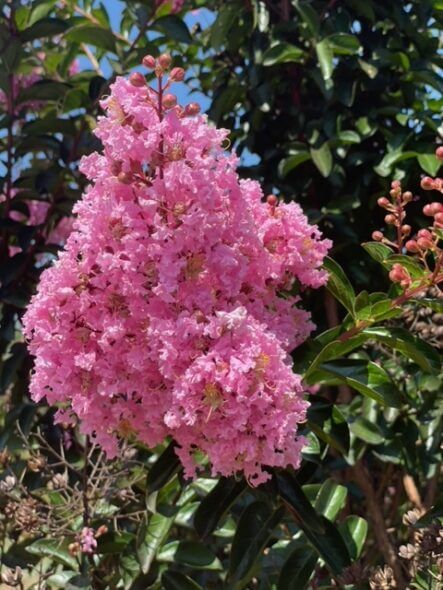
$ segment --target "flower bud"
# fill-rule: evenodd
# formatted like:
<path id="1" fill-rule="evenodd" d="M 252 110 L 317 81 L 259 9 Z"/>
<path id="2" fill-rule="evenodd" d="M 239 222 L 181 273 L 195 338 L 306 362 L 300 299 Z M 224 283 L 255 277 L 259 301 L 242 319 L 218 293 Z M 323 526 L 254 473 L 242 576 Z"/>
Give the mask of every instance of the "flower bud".
<path id="1" fill-rule="evenodd" d="M 434 225 L 437 227 L 442 228 L 443 226 L 443 212 L 439 212 L 441 213 L 437 213 L 434 218 Z"/>
<path id="2" fill-rule="evenodd" d="M 278 199 L 275 195 L 271 194 L 267 196 L 266 201 L 270 206 L 275 207 L 278 203 Z"/>
<path id="3" fill-rule="evenodd" d="M 177 101 L 177 97 L 173 94 L 169 93 L 163 97 L 162 104 L 164 108 L 168 109 L 172 108 L 176 105 Z"/>
<path id="4" fill-rule="evenodd" d="M 403 201 L 406 203 L 408 203 L 412 201 L 413 200 L 413 196 L 412 192 L 408 191 L 407 191 L 403 193 Z"/>
<path id="5" fill-rule="evenodd" d="M 434 243 L 430 239 L 421 237 L 422 238 L 418 238 L 417 243 L 420 248 L 424 250 L 431 249 L 434 247 Z"/>
<path id="6" fill-rule="evenodd" d="M 405 247 L 408 252 L 415 253 L 419 251 L 419 248 L 417 243 L 416 240 L 410 240 L 406 242 Z"/>
<path id="7" fill-rule="evenodd" d="M 422 238 L 430 240 L 432 239 L 432 235 L 430 231 L 426 229 L 422 229 L 418 231 L 417 236 L 420 238 Z"/>
<path id="8" fill-rule="evenodd" d="M 401 283 L 406 282 L 409 284 L 411 280 L 409 274 L 405 268 L 401 264 L 397 263 L 393 265 L 393 266 L 389 274 L 389 277 L 392 282 Z"/>
<path id="9" fill-rule="evenodd" d="M 382 240 L 384 236 L 382 232 L 378 231 L 374 231 L 372 234 L 372 238 L 373 240 L 378 242 Z"/>
<path id="10" fill-rule="evenodd" d="M 120 182 L 124 184 L 130 184 L 132 181 L 132 176 L 122 171 L 122 172 L 119 173 L 117 177 L 119 181 Z"/>
<path id="11" fill-rule="evenodd" d="M 28 460 L 27 465 L 30 470 L 34 472 L 38 472 L 42 470 L 46 465 L 46 458 L 42 455 L 35 455 L 37 456 L 30 457 Z"/>
<path id="12" fill-rule="evenodd" d="M 410 234 L 412 229 L 410 225 L 406 224 L 401 226 L 401 231 L 404 236 L 408 235 Z"/>
<path id="13" fill-rule="evenodd" d="M 185 75 L 185 71 L 183 68 L 179 67 L 174 67 L 171 71 L 170 73 L 170 77 L 169 77 L 171 81 L 179 82 L 184 80 Z"/>
<path id="14" fill-rule="evenodd" d="M 190 116 L 197 115 L 200 111 L 200 106 L 197 104 L 199 103 L 188 103 L 190 104 L 186 105 L 185 110 L 186 115 Z"/>
<path id="15" fill-rule="evenodd" d="M 170 55 L 165 53 L 159 56 L 158 61 L 159 65 L 164 69 L 162 70 L 168 70 L 171 65 L 172 61 L 172 59 Z"/>
<path id="16" fill-rule="evenodd" d="M 151 55 L 147 55 L 143 58 L 142 62 L 143 64 L 147 69 L 151 69 L 151 70 L 155 68 L 156 62 L 155 58 Z"/>
<path id="17" fill-rule="evenodd" d="M 129 80 L 132 85 L 136 87 L 141 87 L 146 85 L 146 81 L 144 75 L 139 72 L 135 72 L 130 75 Z"/>
<path id="18" fill-rule="evenodd" d="M 423 213 L 427 216 L 433 216 L 437 214 L 438 213 L 443 212 L 443 204 L 438 202 L 433 202 L 431 203 L 426 205 L 423 209 Z"/>
<path id="19" fill-rule="evenodd" d="M 396 219 L 395 215 L 391 214 L 389 214 L 385 216 L 385 222 L 390 225 L 394 225 L 396 223 Z"/>
<path id="20" fill-rule="evenodd" d="M 432 190 L 434 186 L 434 180 L 430 177 L 428 176 L 426 176 L 421 179 L 421 187 L 425 190 Z"/>
<path id="21" fill-rule="evenodd" d="M 436 156 L 439 160 L 443 160 L 443 146 L 439 146 L 436 151 Z"/>
<path id="22" fill-rule="evenodd" d="M 390 205 L 390 201 L 385 197 L 380 197 L 377 201 L 377 203 L 380 207 L 385 208 Z"/>

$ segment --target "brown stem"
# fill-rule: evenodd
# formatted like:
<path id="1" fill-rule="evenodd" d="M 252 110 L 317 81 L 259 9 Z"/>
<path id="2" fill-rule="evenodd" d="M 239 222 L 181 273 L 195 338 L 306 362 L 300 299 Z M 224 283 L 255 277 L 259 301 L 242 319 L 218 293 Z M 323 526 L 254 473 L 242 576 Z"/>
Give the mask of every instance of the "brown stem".
<path id="1" fill-rule="evenodd" d="M 403 486 L 407 495 L 409 500 L 414 507 L 420 509 L 418 510 L 423 510 L 423 505 L 420 493 L 418 489 L 412 476 L 405 474 L 403 477 Z"/>
<path id="2" fill-rule="evenodd" d="M 407 587 L 407 582 L 404 575 L 401 564 L 395 549 L 390 540 L 385 525 L 384 518 L 379 501 L 372 484 L 370 474 L 364 465 L 360 462 L 357 462 L 353 469 L 355 479 L 365 496 L 368 514 L 373 526 L 374 536 L 387 564 L 392 568 L 397 584 L 399 590 L 405 590 Z"/>

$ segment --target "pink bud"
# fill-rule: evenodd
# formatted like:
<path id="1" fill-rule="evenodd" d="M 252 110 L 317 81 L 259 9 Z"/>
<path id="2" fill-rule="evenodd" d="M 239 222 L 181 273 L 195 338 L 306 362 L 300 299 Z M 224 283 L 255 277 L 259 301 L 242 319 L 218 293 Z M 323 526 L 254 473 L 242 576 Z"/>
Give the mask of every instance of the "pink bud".
<path id="1" fill-rule="evenodd" d="M 171 70 L 170 75 L 170 80 L 173 81 L 178 82 L 183 81 L 183 80 L 185 76 L 185 70 L 179 67 L 175 67 Z"/>
<path id="2" fill-rule="evenodd" d="M 406 242 L 405 247 L 407 251 L 413 253 L 418 252 L 419 248 L 417 242 L 414 240 L 410 240 Z"/>
<path id="3" fill-rule="evenodd" d="M 144 75 L 139 72 L 135 72 L 130 75 L 129 80 L 132 85 L 136 87 L 141 87 L 146 85 L 146 81 Z"/>
<path id="4" fill-rule="evenodd" d="M 443 146 L 441 146 L 437 148 L 436 152 L 436 156 L 439 160 L 443 160 Z"/>
<path id="5" fill-rule="evenodd" d="M 151 55 L 147 55 L 143 58 L 142 62 L 144 66 L 148 69 L 154 69 L 156 64 L 156 62 L 155 58 Z"/>
<path id="6" fill-rule="evenodd" d="M 426 176 L 421 179 L 421 187 L 425 190 L 432 190 L 434 186 L 434 180 L 430 177 L 428 176 Z"/>
<path id="7" fill-rule="evenodd" d="M 423 213 L 427 216 L 433 216 L 437 214 L 438 213 L 443 212 L 443 204 L 438 202 L 433 202 L 431 203 L 426 205 L 423 209 Z"/>
<path id="8" fill-rule="evenodd" d="M 185 110 L 186 114 L 190 116 L 197 115 L 200 111 L 200 106 L 196 103 L 188 103 L 190 104 L 186 105 Z"/>
<path id="9" fill-rule="evenodd" d="M 132 177 L 128 174 L 124 172 L 120 172 L 117 177 L 119 181 L 120 182 L 124 184 L 130 184 L 132 179 Z"/>
<path id="10" fill-rule="evenodd" d="M 410 225 L 406 224 L 401 226 L 401 231 L 403 235 L 408 235 L 410 234 L 412 229 Z"/>
<path id="11" fill-rule="evenodd" d="M 395 215 L 391 214 L 387 214 L 384 219 L 387 224 L 392 225 L 396 223 L 396 219 Z"/>
<path id="12" fill-rule="evenodd" d="M 173 107 L 177 104 L 177 98 L 174 94 L 168 93 L 163 97 L 162 104 L 164 108 L 169 109 Z"/>
<path id="13" fill-rule="evenodd" d="M 430 231 L 426 229 L 422 229 L 418 231 L 417 235 L 419 238 L 423 238 L 429 240 L 433 239 L 432 238 L 432 235 Z"/>
<path id="14" fill-rule="evenodd" d="M 413 196 L 412 192 L 408 191 L 407 191 L 403 193 L 403 199 L 405 203 L 411 202 L 413 198 Z"/>
<path id="15" fill-rule="evenodd" d="M 158 61 L 158 62 L 163 69 L 166 70 L 171 66 L 172 60 L 171 56 L 168 54 L 164 53 L 159 56 Z"/>
<path id="16" fill-rule="evenodd" d="M 372 238 L 373 240 L 378 242 L 382 240 L 383 238 L 384 237 L 382 232 L 378 231 L 374 231 L 372 234 Z"/>
<path id="17" fill-rule="evenodd" d="M 377 200 L 377 204 L 381 207 L 385 208 L 390 205 L 390 204 L 389 200 L 385 197 L 381 197 Z"/>
<path id="18" fill-rule="evenodd" d="M 271 194 L 267 196 L 266 201 L 270 206 L 274 207 L 276 206 L 278 202 L 278 198 L 275 195 Z"/>
<path id="19" fill-rule="evenodd" d="M 434 247 L 434 243 L 430 239 L 421 237 L 417 240 L 417 243 L 420 248 L 424 250 L 431 249 Z"/>
<path id="20" fill-rule="evenodd" d="M 440 228 L 443 227 L 443 212 L 439 212 L 441 213 L 437 213 L 434 218 L 434 224 L 435 226 Z"/>
<path id="21" fill-rule="evenodd" d="M 399 283 L 405 281 L 409 284 L 411 279 L 410 278 L 409 274 L 405 268 L 400 264 L 396 263 L 397 264 L 394 264 L 389 274 L 389 278 L 390 278 L 392 282 L 396 282 Z"/>

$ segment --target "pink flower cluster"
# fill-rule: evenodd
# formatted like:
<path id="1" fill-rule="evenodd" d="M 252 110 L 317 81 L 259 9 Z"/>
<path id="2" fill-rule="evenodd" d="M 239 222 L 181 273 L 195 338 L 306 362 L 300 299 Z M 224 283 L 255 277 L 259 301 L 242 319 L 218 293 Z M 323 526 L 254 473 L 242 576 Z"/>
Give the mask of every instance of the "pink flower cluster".
<path id="1" fill-rule="evenodd" d="M 265 203 L 259 184 L 251 180 L 240 180 L 236 171 L 237 157 L 221 147 L 227 143 L 227 131 L 214 129 L 192 104 L 182 109 L 162 81 L 171 62 L 167 55 L 156 60 L 148 59 L 160 83 L 156 91 L 137 76 L 117 79 L 102 105 L 108 114 L 99 120 L 96 132 L 105 149 L 83 159 L 82 172 L 93 182 L 76 207 L 74 230 L 54 266 L 44 272 L 38 290 L 23 320 L 35 364 L 30 391 L 36 401 L 46 398 L 50 404 L 61 404 L 60 421 L 76 414 L 84 432 L 92 435 L 111 457 L 117 450 L 119 437 L 133 436 L 153 447 L 170 435 L 178 444 L 177 452 L 189 477 L 194 476 L 202 453 L 208 457 L 213 474 L 228 475 L 242 471 L 253 486 L 269 479 L 263 466 L 299 466 L 303 438 L 297 435 L 297 425 L 304 421 L 307 405 L 300 376 L 293 373 L 288 352 L 305 340 L 312 328 L 309 313 L 297 307 L 300 298 L 289 293 L 296 280 L 303 287 L 319 287 L 327 280 L 321 265 L 329 246 L 315 226 L 311 226 L 296 203 L 279 203 L 273 195 Z M 182 73 L 173 68 L 171 79 L 183 79 Z"/>

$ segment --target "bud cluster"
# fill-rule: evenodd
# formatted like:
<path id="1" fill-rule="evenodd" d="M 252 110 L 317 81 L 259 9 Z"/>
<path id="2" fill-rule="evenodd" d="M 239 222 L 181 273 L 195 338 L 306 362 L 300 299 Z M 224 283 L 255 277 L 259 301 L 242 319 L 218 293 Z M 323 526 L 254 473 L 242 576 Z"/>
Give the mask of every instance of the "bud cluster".
<path id="1" fill-rule="evenodd" d="M 414 294 L 433 285 L 437 285 L 443 281 L 443 250 L 442 246 L 443 212 L 443 202 L 433 202 L 423 206 L 423 214 L 431 219 L 431 223 L 425 228 L 419 230 L 416 235 L 411 236 L 412 229 L 410 225 L 405 222 L 406 215 L 405 206 L 413 200 L 413 194 L 409 191 L 403 192 L 399 181 L 394 181 L 391 185 L 389 197 L 382 197 L 378 199 L 378 205 L 387 211 L 385 218 L 386 224 L 396 229 L 396 239 L 390 240 L 380 231 L 373 232 L 372 237 L 375 241 L 380 242 L 392 248 L 399 254 L 411 255 L 423 270 L 423 275 L 419 278 L 414 278 L 404 263 L 396 262 L 391 269 L 389 275 L 391 281 L 398 284 L 407 292 L 412 289 Z M 425 177 L 422 181 L 422 187 L 426 189 L 435 189 L 442 191 L 441 179 L 432 179 Z M 443 159 L 443 145 L 437 149 L 436 155 L 439 159 Z"/>

